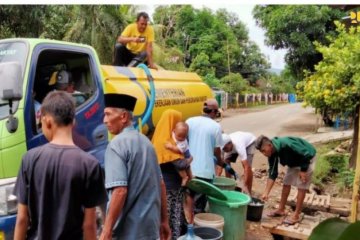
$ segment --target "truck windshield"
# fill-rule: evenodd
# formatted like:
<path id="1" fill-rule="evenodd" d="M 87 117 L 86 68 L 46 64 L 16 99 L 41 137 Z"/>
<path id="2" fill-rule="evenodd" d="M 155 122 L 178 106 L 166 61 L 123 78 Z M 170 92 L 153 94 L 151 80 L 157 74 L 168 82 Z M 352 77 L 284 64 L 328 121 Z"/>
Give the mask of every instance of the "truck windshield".
<path id="1" fill-rule="evenodd" d="M 24 72 L 27 56 L 28 49 L 26 44 L 24 42 L 14 41 L 3 41 L 5 42 L 0 41 L 0 65 L 1 63 L 10 62 L 18 62 L 21 66 L 21 76 L 24 76 Z M 9 112 L 9 105 L 7 104 L 0 104 L 0 119 L 2 119 L 8 116 Z M 16 102 L 13 106 L 14 111 L 16 109 L 18 104 Z M 0 72 L 0 85 L 1 83 L 1 79 L 3 79 L 3 77 Z"/>

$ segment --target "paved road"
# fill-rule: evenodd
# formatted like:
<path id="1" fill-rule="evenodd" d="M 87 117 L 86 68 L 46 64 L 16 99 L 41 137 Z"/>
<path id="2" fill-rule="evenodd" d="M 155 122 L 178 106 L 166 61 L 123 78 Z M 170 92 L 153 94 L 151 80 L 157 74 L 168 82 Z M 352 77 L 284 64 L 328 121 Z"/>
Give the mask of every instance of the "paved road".
<path id="1" fill-rule="evenodd" d="M 313 131 L 316 120 L 313 108 L 303 108 L 299 102 L 295 104 L 288 104 L 280 105 L 263 110 L 251 111 L 246 113 L 242 113 L 229 117 L 225 117 L 221 122 L 222 127 L 224 132 L 229 133 L 236 131 L 246 131 L 251 132 L 258 136 L 258 135 L 263 134 L 272 137 L 278 135 L 292 135 L 303 136 Z"/>

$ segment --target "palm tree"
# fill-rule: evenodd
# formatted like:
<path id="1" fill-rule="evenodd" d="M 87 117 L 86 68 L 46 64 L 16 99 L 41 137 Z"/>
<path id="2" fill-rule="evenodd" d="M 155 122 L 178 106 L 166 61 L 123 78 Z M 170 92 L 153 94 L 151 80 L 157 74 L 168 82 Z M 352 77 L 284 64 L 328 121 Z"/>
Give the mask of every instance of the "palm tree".
<path id="1" fill-rule="evenodd" d="M 101 62 L 107 64 L 111 63 L 113 47 L 116 39 L 120 32 L 127 24 L 127 15 L 123 15 L 124 7 L 120 5 L 78 5 L 73 8 L 73 21 L 72 25 L 65 34 L 64 40 L 87 44 L 93 46 L 97 52 Z M 130 10 L 132 8 L 125 8 Z"/>

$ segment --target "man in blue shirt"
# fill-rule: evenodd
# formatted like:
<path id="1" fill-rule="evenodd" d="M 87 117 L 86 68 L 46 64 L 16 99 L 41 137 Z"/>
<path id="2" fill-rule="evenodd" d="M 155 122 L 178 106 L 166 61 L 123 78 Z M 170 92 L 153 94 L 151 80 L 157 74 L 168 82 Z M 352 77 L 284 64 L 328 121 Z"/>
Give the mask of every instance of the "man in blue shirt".
<path id="1" fill-rule="evenodd" d="M 128 95 L 120 94 L 105 94 L 104 122 L 111 134 L 116 135 L 108 146 L 105 155 L 105 186 L 109 195 L 109 200 L 105 222 L 100 239 L 152 240 L 159 239 L 170 239 L 171 235 L 167 216 L 166 195 L 165 186 L 162 179 L 154 148 L 149 140 L 132 126 L 132 112 L 136 103 L 136 99 Z"/>
<path id="2" fill-rule="evenodd" d="M 222 165 L 221 153 L 222 137 L 222 132 L 220 124 L 215 121 L 216 115 L 218 112 L 218 102 L 214 99 L 209 99 L 204 103 L 203 110 L 204 115 L 190 118 L 186 121 L 189 127 L 189 135 L 188 133 L 190 153 L 192 154 L 193 158 L 191 165 L 192 172 L 194 176 L 204 181 L 211 182 L 215 176 L 215 171 L 214 154 L 218 165 Z M 206 200 L 205 194 L 200 196 L 195 196 L 195 212 L 205 212 Z"/>

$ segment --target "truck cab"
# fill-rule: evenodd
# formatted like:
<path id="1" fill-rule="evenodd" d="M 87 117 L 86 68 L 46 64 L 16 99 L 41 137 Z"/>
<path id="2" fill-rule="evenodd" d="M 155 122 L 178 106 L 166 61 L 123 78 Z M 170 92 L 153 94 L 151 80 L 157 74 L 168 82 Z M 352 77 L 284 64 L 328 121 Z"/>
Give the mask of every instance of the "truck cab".
<path id="1" fill-rule="evenodd" d="M 13 229 L 16 217 L 16 198 L 11 194 L 21 161 L 22 155 L 28 150 L 34 147 L 39 146 L 47 142 L 41 131 L 36 104 L 40 104 L 48 92 L 56 90 L 56 81 L 67 79 L 72 82 L 74 89 L 73 93 L 76 103 L 76 122 L 73 132 L 74 142 L 82 149 L 92 154 L 103 164 L 104 153 L 108 140 L 107 130 L 103 123 L 103 112 L 104 108 L 102 78 L 96 53 L 91 47 L 83 45 L 53 41 L 43 41 L 35 39 L 12 39 L 0 41 L 0 65 L 6 66 L 0 69 L 0 79 L 4 78 L 7 64 L 17 63 L 20 67 L 22 99 L 13 101 L 11 112 L 18 121 L 17 129 L 8 129 L 6 123 L 9 117 L 10 107 L 7 101 L 1 100 L 0 105 L 0 239 L 12 239 Z"/>

